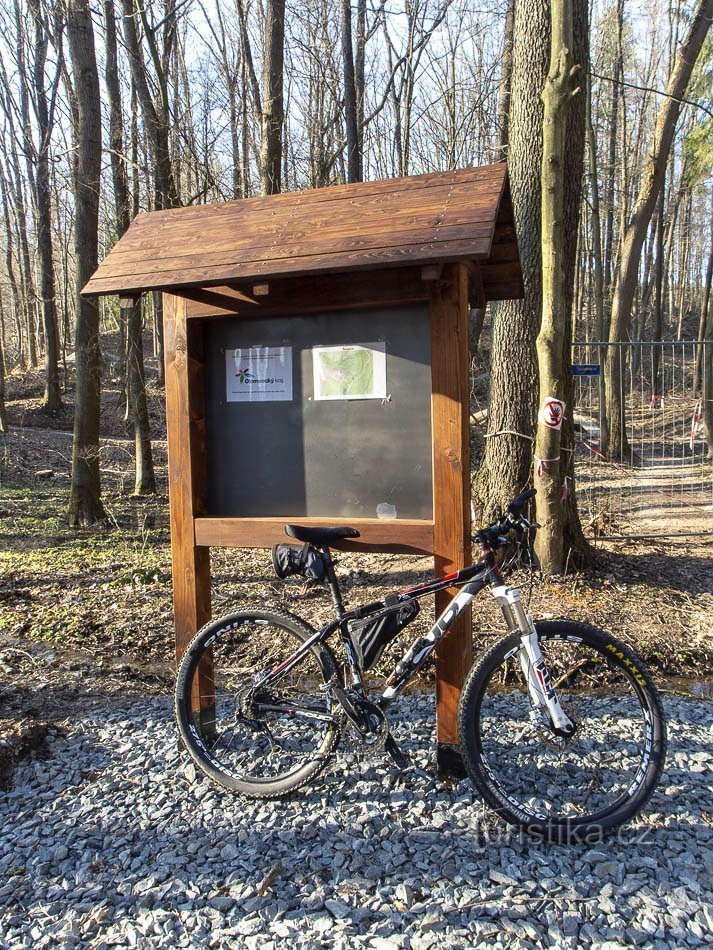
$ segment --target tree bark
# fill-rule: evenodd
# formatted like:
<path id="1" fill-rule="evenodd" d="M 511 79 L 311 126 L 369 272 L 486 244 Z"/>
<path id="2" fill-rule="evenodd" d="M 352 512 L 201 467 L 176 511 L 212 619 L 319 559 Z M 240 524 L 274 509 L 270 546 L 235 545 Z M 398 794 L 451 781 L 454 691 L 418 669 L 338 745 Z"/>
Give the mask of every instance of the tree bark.
<path id="1" fill-rule="evenodd" d="M 562 573 L 565 567 L 563 485 L 561 455 L 561 431 L 568 394 L 565 379 L 566 361 L 562 345 L 570 315 L 567 309 L 566 273 L 565 260 L 567 253 L 564 217 L 566 164 L 569 158 L 566 142 L 568 108 L 575 92 L 574 79 L 580 67 L 573 60 L 572 0 L 551 0 L 552 25 L 550 69 L 542 94 L 544 106 L 542 166 L 542 319 L 537 341 L 539 377 L 540 409 L 535 446 L 535 468 L 534 485 L 537 489 L 536 508 L 539 526 L 534 547 L 542 569 L 548 573 Z"/>
<path id="2" fill-rule="evenodd" d="M 341 35 L 344 99 L 344 108 L 346 139 L 347 167 L 347 181 L 351 183 L 360 180 L 359 142 L 358 127 L 357 104 L 351 18 L 351 0 L 341 0 Z"/>
<path id="3" fill-rule="evenodd" d="M 57 412 L 62 406 L 59 378 L 59 349 L 52 235 L 52 203 L 49 152 L 50 141 L 54 124 L 53 111 L 47 97 L 48 86 L 45 71 L 49 41 L 38 0 L 28 0 L 34 26 L 33 88 L 39 140 L 36 152 L 34 185 L 37 220 L 37 245 L 40 275 L 40 290 L 45 348 L 45 388 L 43 406 L 48 412 Z M 49 84 L 50 91 L 54 91 L 54 84 Z M 59 81 L 59 71 L 54 82 Z"/>
<path id="4" fill-rule="evenodd" d="M 4 301 L 2 291 L 2 286 L 0 283 L 0 434 L 6 434 L 8 430 L 5 397 L 5 366 L 3 346 L 3 341 L 5 333 L 5 316 Z"/>
<path id="5" fill-rule="evenodd" d="M 597 156 L 597 144 L 591 114 L 591 79 L 586 79 L 586 98 L 585 103 L 590 172 L 592 264 L 595 321 L 594 326 L 594 339 L 602 344 L 608 331 L 605 325 L 604 294 L 604 274 L 599 193 L 599 178 Z M 600 447 L 606 443 L 606 414 L 603 410 L 606 403 L 605 384 L 603 374 L 599 379 L 600 431 Z M 598 349 L 598 358 L 601 373 L 606 357 L 606 347 L 601 345 Z"/>
<path id="6" fill-rule="evenodd" d="M 475 501 L 482 523 L 491 520 L 499 509 L 529 484 L 531 475 L 534 425 L 536 413 L 537 376 L 535 343 L 541 316 L 541 209 L 540 166 L 532 157 L 539 155 L 542 147 L 542 104 L 540 96 L 547 73 L 549 46 L 549 4 L 544 0 L 516 0 L 513 52 L 512 91 L 510 103 L 508 164 L 513 208 L 525 289 L 524 300 L 500 302 L 493 307 L 493 322 L 487 432 L 484 451 L 475 480 Z"/>
<path id="7" fill-rule="evenodd" d="M 263 75 L 263 97 L 261 151 L 261 177 L 263 194 L 267 195 L 279 193 L 281 188 L 282 132 L 284 116 L 283 81 L 284 65 L 284 32 L 285 0 L 268 0 L 265 24 L 265 49 Z"/>
<path id="8" fill-rule="evenodd" d="M 632 305 L 636 288 L 640 257 L 647 230 L 663 180 L 683 96 L 713 17 L 713 0 L 700 0 L 667 84 L 666 94 L 657 119 L 651 147 L 642 178 L 642 183 L 623 240 L 621 257 L 615 279 L 610 332 L 610 342 L 626 341 L 629 331 Z M 625 459 L 631 456 L 625 425 L 625 406 L 621 391 L 622 381 L 622 363 L 615 351 L 621 347 L 610 347 L 606 368 L 606 382 L 608 394 L 608 454 L 614 458 Z"/>
<path id="9" fill-rule="evenodd" d="M 154 494 L 156 490 L 150 436 L 148 409 L 146 399 L 144 367 L 141 300 L 137 298 L 127 303 L 121 298 L 121 321 L 126 330 L 126 388 L 128 413 L 133 425 L 135 440 L 135 478 L 134 495 Z M 106 62 L 105 75 L 109 104 L 111 163 L 118 239 L 128 230 L 132 215 L 131 198 L 124 152 L 122 107 L 118 68 L 116 26 L 114 0 L 104 0 L 106 39 Z"/>
<path id="10" fill-rule="evenodd" d="M 99 316 L 96 298 L 83 298 L 79 292 L 98 266 L 98 220 L 101 168 L 101 118 L 99 85 L 89 0 L 69 0 L 67 26 L 78 118 L 76 134 L 75 219 L 75 242 L 77 263 L 76 286 L 76 397 L 72 457 L 72 474 L 68 518 L 70 526 L 78 527 L 91 524 L 106 517 L 100 496 L 99 442 L 101 360 L 99 344 Z"/>
<path id="11" fill-rule="evenodd" d="M 509 135 L 509 121 L 512 78 L 515 15 L 516 0 L 508 0 L 506 12 L 501 69 L 500 83 L 498 95 L 497 130 L 497 138 L 496 161 L 502 161 L 507 160 Z"/>
<path id="12" fill-rule="evenodd" d="M 706 329 L 708 325 L 707 317 L 710 306 L 711 292 L 713 281 L 713 244 L 712 242 L 709 251 L 704 288 L 701 306 L 697 336 L 699 340 L 712 339 L 710 335 L 706 337 Z M 704 350 L 710 350 L 710 346 L 706 347 L 698 345 L 694 370 L 694 394 L 700 390 L 702 378 L 701 374 Z M 711 197 L 711 213 L 710 217 L 712 234 L 713 232 L 713 191 Z M 713 394 L 709 393 L 709 398 Z"/>

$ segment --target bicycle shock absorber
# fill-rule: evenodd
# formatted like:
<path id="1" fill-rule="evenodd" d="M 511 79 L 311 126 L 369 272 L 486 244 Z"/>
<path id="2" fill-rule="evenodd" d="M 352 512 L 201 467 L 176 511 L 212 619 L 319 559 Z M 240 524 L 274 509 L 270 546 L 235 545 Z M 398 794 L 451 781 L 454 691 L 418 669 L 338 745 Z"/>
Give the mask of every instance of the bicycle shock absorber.
<path id="1" fill-rule="evenodd" d="M 519 589 L 503 585 L 491 588 L 492 593 L 502 610 L 511 632 L 520 632 L 521 646 L 519 658 L 522 670 L 533 705 L 534 720 L 537 725 L 546 709 L 555 734 L 565 737 L 571 736 L 574 731 L 574 724 L 562 709 L 539 646 L 539 641 L 533 619 L 524 609 Z"/>

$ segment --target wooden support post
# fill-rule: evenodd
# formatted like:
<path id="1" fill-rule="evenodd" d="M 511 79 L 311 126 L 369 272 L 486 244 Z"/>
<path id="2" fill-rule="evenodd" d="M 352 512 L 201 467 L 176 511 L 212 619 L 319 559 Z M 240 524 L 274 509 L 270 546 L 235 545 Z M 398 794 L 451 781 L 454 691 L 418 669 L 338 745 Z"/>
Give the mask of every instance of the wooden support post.
<path id="1" fill-rule="evenodd" d="M 166 380 L 165 385 L 166 405 L 174 615 L 177 662 L 181 657 L 194 635 L 211 617 L 209 548 L 195 545 L 195 517 L 206 513 L 202 497 L 206 486 L 202 326 L 201 321 L 186 321 L 186 300 L 164 293 L 163 308 Z M 203 663 L 192 705 L 199 725 L 207 733 L 214 721 L 214 687 L 212 661 Z"/>
<path id="2" fill-rule="evenodd" d="M 445 267 L 439 280 L 433 282 L 430 300 L 432 392 L 434 524 L 434 557 L 436 574 L 444 574 L 458 570 L 471 563 L 470 535 L 471 531 L 469 433 L 468 269 L 465 264 L 452 264 Z M 457 723 L 458 704 L 463 683 L 472 661 L 471 616 L 469 610 L 463 612 L 437 651 L 436 657 L 437 739 L 437 761 L 440 773 L 463 774 Z M 436 614 L 444 611 L 456 592 L 452 590 L 436 595 Z"/>

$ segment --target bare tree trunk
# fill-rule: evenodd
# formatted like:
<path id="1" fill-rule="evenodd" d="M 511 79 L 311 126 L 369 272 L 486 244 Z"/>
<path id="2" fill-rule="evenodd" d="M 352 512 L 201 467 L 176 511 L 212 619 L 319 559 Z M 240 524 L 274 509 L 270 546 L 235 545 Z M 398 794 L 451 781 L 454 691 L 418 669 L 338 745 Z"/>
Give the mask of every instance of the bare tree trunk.
<path id="1" fill-rule="evenodd" d="M 515 13 L 516 0 L 508 0 L 506 12 L 501 68 L 500 85 L 498 94 L 497 139 L 496 161 L 506 161 L 508 152 L 510 103 L 512 80 L 513 53 L 514 37 Z"/>
<path id="2" fill-rule="evenodd" d="M 62 406 L 58 369 L 59 353 L 53 250 L 52 243 L 52 201 L 49 156 L 50 141 L 54 124 L 53 108 L 48 101 L 47 91 L 48 87 L 45 71 L 49 41 L 38 0 L 29 0 L 29 6 L 34 24 L 33 88 L 39 139 L 39 145 L 36 152 L 34 185 L 37 219 L 37 245 L 40 270 L 40 288 L 45 346 L 45 389 L 43 407 L 50 412 L 57 412 Z M 54 85 L 50 85 L 51 95 L 59 78 L 58 71 Z"/>
<path id="3" fill-rule="evenodd" d="M 708 328 L 708 336 L 706 336 L 706 330 L 708 326 L 708 315 L 710 307 L 711 293 L 713 278 L 713 242 L 709 250 L 706 274 L 697 335 L 699 340 L 708 339 L 713 339 L 710 328 Z M 705 349 L 709 351 L 709 361 L 713 361 L 713 353 L 710 353 L 711 346 L 699 346 L 697 348 L 694 372 L 694 393 L 700 390 L 702 377 L 701 372 Z M 713 192 L 711 198 L 711 227 L 713 231 Z M 713 398 L 713 393 L 709 389 L 708 394 L 709 399 Z"/>
<path id="4" fill-rule="evenodd" d="M 101 168 L 101 120 L 99 85 L 89 0 L 69 0 L 67 27 L 78 112 L 75 189 L 75 237 L 77 264 L 76 369 L 76 399 L 72 456 L 72 476 L 68 516 L 70 526 L 78 527 L 91 524 L 106 517 L 100 496 L 99 441 L 101 358 L 99 344 L 99 316 L 96 298 L 81 298 L 80 291 L 98 265 L 98 220 Z"/>
<path id="5" fill-rule="evenodd" d="M 282 131 L 284 116 L 283 84 L 284 62 L 284 32 L 285 0 L 268 0 L 265 24 L 265 50 L 263 74 L 263 94 L 261 160 L 261 170 L 262 188 L 265 195 L 280 193 L 281 187 Z"/>
<path id="6" fill-rule="evenodd" d="M 133 424 L 135 439 L 135 495 L 154 494 L 156 489 L 151 446 L 148 410 L 146 400 L 143 349 L 141 303 L 138 299 L 125 305 L 122 298 L 121 315 L 122 324 L 126 330 L 126 385 L 128 414 Z M 128 228 L 131 220 L 131 198 L 124 155 L 123 124 L 118 66 L 116 28 L 114 0 L 104 0 L 106 39 L 106 67 L 105 74 L 110 113 L 110 130 L 111 162 L 118 237 L 122 236 Z"/>
<path id="7" fill-rule="evenodd" d="M 636 288 L 640 256 L 648 227 L 663 180 L 683 96 L 697 58 L 709 29 L 713 15 L 713 0 L 700 0 L 667 84 L 666 94 L 657 119 L 653 140 L 642 178 L 642 183 L 623 239 L 621 256 L 615 280 L 610 333 L 610 342 L 625 341 L 629 334 L 632 305 Z M 625 407 L 621 392 L 622 380 L 622 363 L 615 351 L 621 347 L 610 347 L 606 368 L 606 382 L 608 394 L 608 455 L 618 458 L 628 458 L 631 453 L 625 426 Z"/>
<path id="8" fill-rule="evenodd" d="M 549 573 L 561 573 L 565 568 L 563 485 L 561 457 L 561 431 L 568 394 L 565 379 L 565 362 L 562 344 L 568 322 L 565 258 L 568 252 L 564 227 L 565 183 L 566 164 L 569 158 L 567 144 L 567 114 L 574 91 L 574 77 L 579 68 L 573 61 L 573 33 L 571 0 L 551 0 L 552 30 L 550 68 L 542 95 L 544 106 L 542 170 L 542 320 L 537 342 L 539 376 L 540 408 L 535 447 L 535 471 L 534 484 L 537 489 L 536 508 L 539 526 L 534 547 L 542 569 Z"/>
<path id="9" fill-rule="evenodd" d="M 366 43 L 366 12 L 367 5 L 366 0 L 357 0 L 357 16 L 355 62 L 355 81 L 357 132 L 358 180 L 362 181 L 364 177 L 364 133 L 365 65 Z"/>
<path id="10" fill-rule="evenodd" d="M 541 316 L 541 207 L 540 166 L 532 157 L 540 154 L 542 130 L 542 103 L 540 97 L 547 73 L 549 46 L 549 5 L 547 0 L 517 0 L 515 11 L 512 82 L 510 105 L 508 163 L 514 216 L 516 225 L 525 292 L 524 300 L 499 302 L 493 309 L 493 320 L 487 430 L 484 451 L 475 480 L 475 501 L 482 521 L 491 520 L 496 511 L 527 486 L 531 477 L 534 423 L 536 414 L 537 373 L 535 343 Z"/>
<path id="11" fill-rule="evenodd" d="M 5 366 L 3 346 L 3 341 L 5 334 L 5 310 L 1 283 L 0 285 L 0 434 L 6 434 L 8 430 L 7 418 L 5 400 Z"/>
<path id="12" fill-rule="evenodd" d="M 347 164 L 347 179 L 349 183 L 360 181 L 359 141 L 356 91 L 351 19 L 351 0 L 341 0 L 341 38 L 342 54 L 346 142 Z"/>
<path id="13" fill-rule="evenodd" d="M 651 331 L 651 340 L 657 341 L 662 339 L 663 315 L 664 265 L 664 230 L 665 192 L 666 182 L 664 176 L 659 197 L 656 252 L 654 281 L 655 285 L 654 314 L 653 325 Z M 660 347 L 654 347 L 652 356 L 651 395 L 652 399 L 659 394 Z"/>
<path id="14" fill-rule="evenodd" d="M 621 38 L 623 26 L 624 0 L 616 0 L 617 51 L 614 66 L 614 81 L 611 85 L 611 110 L 608 134 L 608 163 L 606 171 L 605 203 L 604 266 L 604 287 L 607 292 L 611 285 L 614 243 L 614 224 L 617 141 L 618 131 L 619 101 L 621 97 L 621 89 L 620 82 L 623 78 L 623 50 Z"/>
<path id="15" fill-rule="evenodd" d="M 605 325 L 604 292 L 604 274 L 598 176 L 597 147 L 591 112 L 591 79 L 586 79 L 586 98 L 585 105 L 590 168 L 591 224 L 591 235 L 593 263 L 593 283 L 595 318 L 594 329 L 594 338 L 602 344 L 608 331 Z M 600 444 L 606 444 L 606 414 L 604 410 L 606 403 L 605 381 L 603 375 L 599 376 L 600 434 Z M 601 345 L 598 349 L 598 359 L 601 374 L 606 356 L 606 347 Z"/>

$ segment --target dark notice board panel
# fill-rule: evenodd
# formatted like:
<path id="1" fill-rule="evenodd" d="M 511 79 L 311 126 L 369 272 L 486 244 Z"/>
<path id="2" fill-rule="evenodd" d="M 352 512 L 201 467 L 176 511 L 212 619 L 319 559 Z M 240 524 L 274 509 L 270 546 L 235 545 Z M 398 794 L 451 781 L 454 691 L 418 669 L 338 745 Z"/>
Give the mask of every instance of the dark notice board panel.
<path id="1" fill-rule="evenodd" d="M 375 518 L 385 509 L 398 518 L 431 519 L 433 515 L 431 417 L 430 337 L 428 306 L 419 306 L 283 318 L 229 318 L 205 320 L 205 362 L 208 462 L 208 515 L 219 517 L 294 517 Z M 386 354 L 386 399 L 314 401 L 312 346 L 384 342 Z M 293 384 L 292 401 L 228 402 L 226 398 L 226 349 L 291 346 Z"/>

